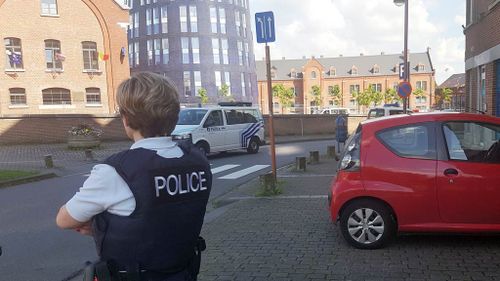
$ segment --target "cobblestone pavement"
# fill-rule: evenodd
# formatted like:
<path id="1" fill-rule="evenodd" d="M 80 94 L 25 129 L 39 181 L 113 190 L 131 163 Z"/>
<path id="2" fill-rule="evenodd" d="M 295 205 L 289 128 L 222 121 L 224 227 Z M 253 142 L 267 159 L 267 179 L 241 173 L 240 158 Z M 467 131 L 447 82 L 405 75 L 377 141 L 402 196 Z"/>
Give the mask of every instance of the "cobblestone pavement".
<path id="1" fill-rule="evenodd" d="M 308 172 L 296 173 L 283 169 L 278 174 L 283 182 L 283 195 L 272 198 L 254 198 L 258 182 L 251 182 L 226 196 L 226 202 L 241 199 L 235 203 L 221 207 L 226 209 L 221 215 L 205 223 L 202 234 L 206 238 L 208 247 L 202 258 L 202 268 L 199 280 L 365 280 L 500 280 L 500 236 L 461 236 L 413 235 L 401 236 L 387 248 L 378 250 L 359 250 L 352 248 L 345 243 L 336 226 L 331 223 L 328 212 L 326 195 L 334 169 L 335 161 L 323 159 L 320 165 L 308 166 Z"/>

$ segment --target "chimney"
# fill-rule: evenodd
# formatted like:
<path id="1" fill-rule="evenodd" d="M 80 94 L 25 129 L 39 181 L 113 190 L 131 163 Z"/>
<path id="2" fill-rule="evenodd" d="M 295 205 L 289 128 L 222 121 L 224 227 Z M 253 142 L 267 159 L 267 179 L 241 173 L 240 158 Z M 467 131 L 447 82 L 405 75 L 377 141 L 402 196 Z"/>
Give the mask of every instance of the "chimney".
<path id="1" fill-rule="evenodd" d="M 324 56 L 322 55 L 320 55 L 320 58 L 324 58 Z"/>
<path id="2" fill-rule="evenodd" d="M 306 59 L 306 56 L 302 56 L 302 59 Z"/>
<path id="3" fill-rule="evenodd" d="M 343 54 L 339 54 L 339 57 L 343 57 Z"/>
<path id="4" fill-rule="evenodd" d="M 360 56 L 364 56 L 364 54 L 362 53 L 360 53 Z"/>
<path id="5" fill-rule="evenodd" d="M 282 60 L 285 60 L 287 58 L 283 57 L 282 56 Z"/>
<path id="6" fill-rule="evenodd" d="M 385 55 L 385 52 L 381 52 L 381 55 Z"/>

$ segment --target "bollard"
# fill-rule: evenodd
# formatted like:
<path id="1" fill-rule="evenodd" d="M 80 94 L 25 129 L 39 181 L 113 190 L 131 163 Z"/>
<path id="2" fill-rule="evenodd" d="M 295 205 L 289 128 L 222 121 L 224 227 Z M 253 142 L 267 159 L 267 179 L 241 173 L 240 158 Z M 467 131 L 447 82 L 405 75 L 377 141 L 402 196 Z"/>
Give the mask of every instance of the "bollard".
<path id="1" fill-rule="evenodd" d="M 336 147 L 334 146 L 327 146 L 327 156 L 330 158 L 335 158 L 336 156 L 336 150 L 335 152 Z"/>
<path id="2" fill-rule="evenodd" d="M 48 168 L 52 168 L 54 167 L 53 162 L 52 155 L 48 154 L 50 155 L 45 155 L 44 157 L 45 167 Z"/>
<path id="3" fill-rule="evenodd" d="M 93 154 L 91 149 L 86 149 L 85 152 L 85 157 L 87 161 L 94 161 L 94 159 Z"/>
<path id="4" fill-rule="evenodd" d="M 312 165 L 313 164 L 319 163 L 319 151 L 310 151 L 310 157 L 309 161 Z"/>
<path id="5" fill-rule="evenodd" d="M 306 157 L 296 157 L 296 171 L 306 171 Z"/>

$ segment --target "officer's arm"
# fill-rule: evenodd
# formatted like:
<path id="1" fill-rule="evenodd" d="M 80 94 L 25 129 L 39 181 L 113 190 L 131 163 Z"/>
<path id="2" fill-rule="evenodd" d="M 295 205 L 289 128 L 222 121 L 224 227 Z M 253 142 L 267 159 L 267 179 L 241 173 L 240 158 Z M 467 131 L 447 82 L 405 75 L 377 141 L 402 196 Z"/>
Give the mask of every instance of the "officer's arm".
<path id="1" fill-rule="evenodd" d="M 87 225 L 89 223 L 87 222 L 81 222 L 73 218 L 68 212 L 64 204 L 60 209 L 57 215 L 56 219 L 56 223 L 60 228 L 67 229 L 78 229 L 83 227 Z"/>

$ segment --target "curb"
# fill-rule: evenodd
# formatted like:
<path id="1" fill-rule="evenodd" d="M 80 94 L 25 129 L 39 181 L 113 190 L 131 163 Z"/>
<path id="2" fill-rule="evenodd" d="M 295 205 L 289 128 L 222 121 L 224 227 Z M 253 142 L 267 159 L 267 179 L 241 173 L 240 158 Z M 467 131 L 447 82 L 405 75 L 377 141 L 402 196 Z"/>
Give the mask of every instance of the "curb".
<path id="1" fill-rule="evenodd" d="M 49 173 L 44 173 L 32 176 L 24 177 L 11 180 L 1 181 L 0 182 L 0 188 L 3 188 L 31 182 L 39 181 L 51 178 L 57 177 L 56 173 L 51 172 Z"/>

